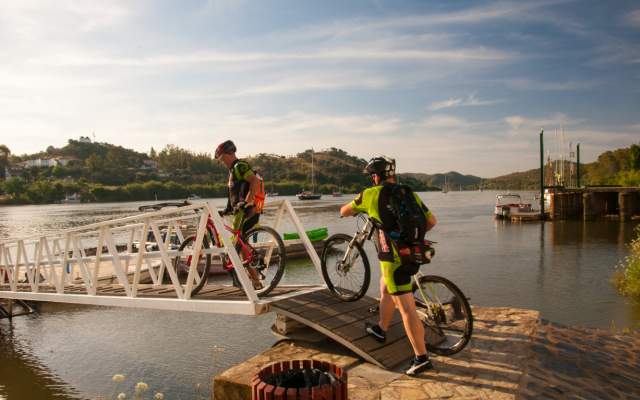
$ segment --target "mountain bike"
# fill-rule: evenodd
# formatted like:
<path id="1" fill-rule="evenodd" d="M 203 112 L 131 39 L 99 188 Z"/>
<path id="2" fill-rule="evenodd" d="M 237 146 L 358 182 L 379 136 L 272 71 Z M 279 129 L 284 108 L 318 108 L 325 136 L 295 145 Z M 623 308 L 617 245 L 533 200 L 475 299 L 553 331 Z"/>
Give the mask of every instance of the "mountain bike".
<path id="1" fill-rule="evenodd" d="M 418 315 L 424 325 L 428 336 L 434 339 L 427 342 L 428 350 L 441 355 L 450 355 L 461 351 L 468 343 L 471 337 L 473 328 L 473 315 L 467 299 L 460 289 L 452 282 L 442 276 L 426 275 L 419 271 L 413 277 L 413 292 Z M 369 240 L 379 226 L 377 222 L 365 214 L 358 214 L 358 229 L 354 236 L 343 234 L 334 234 L 326 240 L 321 257 L 321 266 L 323 277 L 330 291 L 344 301 L 356 301 L 365 295 L 369 287 L 371 276 L 369 261 L 363 247 L 365 241 Z M 426 258 L 429 262 L 435 255 L 434 242 L 425 240 Z M 378 311 L 375 307 L 372 312 Z"/>
<path id="2" fill-rule="evenodd" d="M 256 289 L 257 295 L 267 295 L 275 288 L 283 276 L 286 262 L 286 253 L 284 243 L 279 234 L 272 228 L 265 226 L 257 226 L 251 229 L 243 235 L 241 231 L 233 228 L 225 223 L 225 229 L 232 233 L 236 249 L 244 267 L 248 270 L 254 269 L 263 288 Z M 197 294 L 209 280 L 211 275 L 218 275 L 215 283 L 221 283 L 220 275 L 231 277 L 232 286 L 241 287 L 240 283 L 233 265 L 227 254 L 216 254 L 216 265 L 221 268 L 217 271 L 212 271 L 213 259 L 212 254 L 200 254 L 195 271 L 195 283 L 192 289 L 191 296 Z M 179 255 L 173 259 L 173 264 L 181 284 L 186 284 L 196 237 L 195 233 L 184 238 L 178 247 Z M 223 248 L 223 242 L 210 216 L 206 226 L 206 234 L 203 240 L 203 248 L 208 249 L 214 247 Z M 180 207 L 190 205 L 188 201 L 163 203 L 139 207 L 140 211 L 157 210 L 167 207 Z"/>

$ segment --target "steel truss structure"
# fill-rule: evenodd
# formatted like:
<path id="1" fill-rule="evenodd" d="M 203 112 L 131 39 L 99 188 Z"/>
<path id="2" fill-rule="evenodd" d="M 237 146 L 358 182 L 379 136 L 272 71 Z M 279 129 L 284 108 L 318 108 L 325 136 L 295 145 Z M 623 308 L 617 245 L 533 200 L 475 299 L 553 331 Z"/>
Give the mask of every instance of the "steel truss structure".
<path id="1" fill-rule="evenodd" d="M 322 286 L 299 286 L 285 294 L 259 298 L 234 246 L 231 233 L 227 229 L 215 206 L 210 202 L 202 202 L 178 208 L 161 210 L 69 229 L 53 234 L 0 242 L 0 298 L 22 300 L 189 311 L 230 314 L 255 315 L 269 311 L 271 303 L 323 288 Z M 232 300 L 191 297 L 192 288 L 197 282 L 197 261 L 203 254 L 224 254 L 230 258 L 247 299 Z M 276 212 L 273 227 L 277 230 L 288 214 L 317 272 L 322 277 L 320 260 L 289 200 L 268 203 L 267 208 Z M 183 254 L 171 242 L 172 237 L 182 240 L 195 232 L 195 240 L 186 284 L 180 282 L 172 260 Z M 113 296 L 100 291 L 100 270 L 110 269 L 117 280 L 117 285 L 123 293 Z M 208 218 L 211 218 L 225 247 L 202 249 Z M 163 297 L 145 297 L 140 292 L 147 287 L 163 288 Z M 148 273 L 153 285 L 140 284 L 141 272 Z M 145 245 L 149 236 L 156 245 L 152 248 Z M 165 283 L 167 273 L 170 284 Z"/>

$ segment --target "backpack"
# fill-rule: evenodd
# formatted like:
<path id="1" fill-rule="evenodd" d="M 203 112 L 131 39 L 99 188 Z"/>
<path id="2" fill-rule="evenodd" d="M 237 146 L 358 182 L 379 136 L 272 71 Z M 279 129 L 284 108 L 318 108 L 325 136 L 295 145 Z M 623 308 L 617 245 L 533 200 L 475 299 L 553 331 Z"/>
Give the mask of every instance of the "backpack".
<path id="1" fill-rule="evenodd" d="M 258 179 L 259 183 L 259 187 L 257 191 L 254 196 L 254 209 L 259 215 L 263 212 L 266 195 L 264 187 L 264 180 L 257 170 L 252 168 L 246 161 L 242 160 L 238 160 L 238 162 L 242 162 L 246 164 L 249 169 L 253 172 L 254 176 Z M 237 171 L 234 163 L 234 166 L 231 173 L 232 173 L 235 180 L 240 184 L 245 186 L 239 189 L 240 193 L 248 193 L 243 190 L 249 190 L 248 182 L 241 180 L 241 176 L 238 176 Z M 229 184 L 231 188 L 231 177 Z"/>
<path id="2" fill-rule="evenodd" d="M 262 176 L 254 169 L 254 174 L 259 181 L 259 188 L 258 192 L 254 194 L 254 201 L 255 211 L 260 215 L 263 211 L 265 202 L 266 194 L 264 187 L 264 180 Z"/>
<path id="3" fill-rule="evenodd" d="M 423 264 L 429 262 L 425 259 L 424 252 L 425 248 L 424 239 L 427 229 L 427 221 L 423 209 L 416 199 L 412 189 L 408 185 L 392 184 L 383 184 L 379 199 L 379 211 L 382 223 L 382 228 L 396 244 L 399 255 L 404 263 Z"/>

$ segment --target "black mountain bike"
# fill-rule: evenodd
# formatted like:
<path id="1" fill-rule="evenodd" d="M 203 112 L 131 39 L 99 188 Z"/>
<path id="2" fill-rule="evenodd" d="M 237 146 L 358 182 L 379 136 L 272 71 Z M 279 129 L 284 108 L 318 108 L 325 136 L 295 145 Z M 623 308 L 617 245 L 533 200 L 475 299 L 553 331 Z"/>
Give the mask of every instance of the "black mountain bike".
<path id="1" fill-rule="evenodd" d="M 468 343 L 471 337 L 473 328 L 473 318 L 471 308 L 466 297 L 454 283 L 443 277 L 434 275 L 426 275 L 419 271 L 413 278 L 413 291 L 418 314 L 430 339 L 427 344 L 428 350 L 441 355 L 450 355 L 461 351 Z M 344 301 L 356 301 L 365 295 L 368 289 L 371 277 L 369 260 L 363 248 L 364 242 L 371 239 L 376 227 L 376 222 L 364 214 L 359 214 L 359 228 L 355 235 L 335 234 L 328 238 L 322 251 L 321 264 L 323 277 L 330 291 Z M 435 254 L 433 247 L 434 242 L 426 241 L 429 248 L 428 256 L 429 261 Z"/>

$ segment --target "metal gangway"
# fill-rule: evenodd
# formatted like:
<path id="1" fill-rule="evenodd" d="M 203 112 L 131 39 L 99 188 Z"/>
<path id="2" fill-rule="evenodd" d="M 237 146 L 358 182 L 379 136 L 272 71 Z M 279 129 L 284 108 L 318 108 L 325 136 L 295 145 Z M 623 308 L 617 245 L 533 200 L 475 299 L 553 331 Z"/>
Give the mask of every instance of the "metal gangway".
<path id="1" fill-rule="evenodd" d="M 201 312 L 246 315 L 257 315 L 270 311 L 271 305 L 279 301 L 323 289 L 322 285 L 280 285 L 267 296 L 258 296 L 234 246 L 232 237 L 217 209 L 211 202 L 201 202 L 173 209 L 165 209 L 65 230 L 56 233 L 0 242 L 0 299 L 7 301 L 37 301 Z M 191 297 L 191 290 L 197 279 L 197 261 L 202 254 L 224 254 L 230 257 L 241 287 L 214 285 L 207 284 L 197 295 Z M 266 209 L 275 210 L 275 219 L 272 227 L 277 230 L 286 216 L 290 218 L 311 261 L 321 277 L 320 260 L 289 200 L 268 203 Z M 195 231 L 196 236 L 189 269 L 186 284 L 180 282 L 173 260 L 183 254 L 171 244 L 171 237 L 177 237 L 180 242 Z M 211 218 L 222 240 L 224 247 L 203 248 L 208 218 Z M 105 283 L 100 279 L 101 272 L 112 272 L 113 282 Z M 149 235 L 157 245 L 149 249 L 145 244 Z M 143 274 L 150 276 L 151 283 L 140 283 Z"/>

